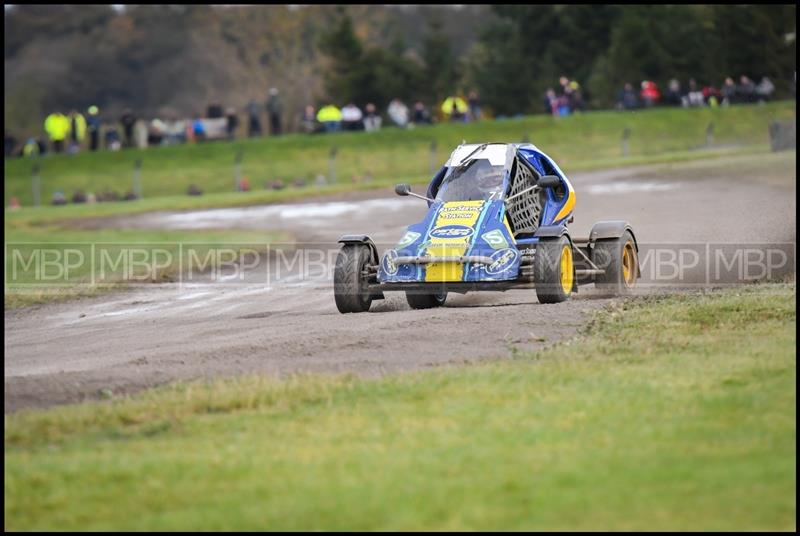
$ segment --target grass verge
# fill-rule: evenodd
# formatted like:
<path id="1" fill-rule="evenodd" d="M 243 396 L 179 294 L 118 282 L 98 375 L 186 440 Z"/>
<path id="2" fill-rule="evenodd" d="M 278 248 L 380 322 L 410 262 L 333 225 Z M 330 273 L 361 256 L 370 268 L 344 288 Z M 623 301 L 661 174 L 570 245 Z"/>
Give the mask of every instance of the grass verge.
<path id="1" fill-rule="evenodd" d="M 500 529 L 505 530 L 794 530 L 796 523 L 796 285 L 766 284 L 710 293 L 627 301 L 599 315 L 580 339 L 512 360 L 365 381 L 352 378 L 297 377 L 284 382 L 260 377 L 169 386 L 119 400 L 9 415 L 5 422 L 5 529 L 10 530 L 300 530 Z"/>
<path id="2" fill-rule="evenodd" d="M 772 120 L 796 116 L 796 102 L 787 101 L 758 106 L 737 106 L 725 109 L 659 109 L 635 112 L 591 112 L 564 118 L 538 116 L 464 124 L 441 124 L 408 131 L 388 128 L 376 133 L 345 133 L 315 136 L 299 135 L 148 149 L 48 157 L 41 160 L 41 199 L 48 204 L 54 192 L 61 190 L 69 197 L 78 189 L 98 194 L 108 189 L 121 193 L 132 188 L 134 162 L 142 159 L 141 183 L 145 199 L 185 195 L 190 184 L 196 184 L 207 194 L 233 194 L 227 201 L 255 200 L 255 192 L 245 195 L 233 193 L 235 157 L 240 152 L 243 156 L 242 173 L 253 189 L 263 192 L 264 184 L 277 181 L 288 183 L 301 179 L 313 183 L 319 174 L 326 175 L 333 188 L 352 189 L 354 180 L 361 184 L 424 180 L 445 161 L 451 151 L 462 141 L 520 141 L 527 137 L 554 158 L 567 173 L 581 169 L 643 163 L 659 157 L 691 158 L 693 153 L 707 152 L 706 128 L 713 123 L 713 146 L 765 147 L 769 144 L 768 125 Z M 11 196 L 16 197 L 26 206 L 32 205 L 32 162 L 25 159 L 6 160 L 4 205 L 8 206 Z M 336 148 L 335 179 L 330 172 L 329 157 Z M 620 140 L 626 129 L 630 132 L 627 155 Z M 303 191 L 312 192 L 317 188 L 309 187 Z"/>

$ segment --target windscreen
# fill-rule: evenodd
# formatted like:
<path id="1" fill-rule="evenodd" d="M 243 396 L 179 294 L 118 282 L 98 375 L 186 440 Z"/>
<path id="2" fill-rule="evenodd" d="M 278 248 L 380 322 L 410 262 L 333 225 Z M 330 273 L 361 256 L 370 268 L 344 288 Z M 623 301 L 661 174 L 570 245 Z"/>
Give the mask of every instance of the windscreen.
<path id="1" fill-rule="evenodd" d="M 502 165 L 492 166 L 488 159 L 474 159 L 466 162 L 460 166 L 453 166 L 447 172 L 437 193 L 436 200 L 442 202 L 480 200 L 492 200 L 501 199 L 503 195 L 504 169 Z"/>

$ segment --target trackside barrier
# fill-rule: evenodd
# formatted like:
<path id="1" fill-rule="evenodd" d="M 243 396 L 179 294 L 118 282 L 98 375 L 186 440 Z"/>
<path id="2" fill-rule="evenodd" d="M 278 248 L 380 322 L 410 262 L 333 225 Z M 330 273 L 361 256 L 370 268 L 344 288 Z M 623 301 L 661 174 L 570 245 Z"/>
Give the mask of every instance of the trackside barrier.
<path id="1" fill-rule="evenodd" d="M 770 123 L 769 128 L 770 140 L 771 148 L 773 152 L 796 149 L 796 119 L 780 121 L 774 121 Z"/>

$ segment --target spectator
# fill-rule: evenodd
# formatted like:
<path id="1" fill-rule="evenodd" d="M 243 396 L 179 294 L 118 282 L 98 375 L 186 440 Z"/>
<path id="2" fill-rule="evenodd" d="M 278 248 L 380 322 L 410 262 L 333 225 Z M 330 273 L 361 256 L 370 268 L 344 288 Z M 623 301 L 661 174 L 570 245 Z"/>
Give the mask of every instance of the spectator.
<path id="1" fill-rule="evenodd" d="M 683 101 L 684 107 L 700 107 L 704 106 L 705 100 L 702 91 L 698 86 L 694 78 L 689 79 L 689 86 L 688 91 Z"/>
<path id="2" fill-rule="evenodd" d="M 469 109 L 467 104 L 464 99 L 458 96 L 448 96 L 441 105 L 441 110 L 445 118 L 454 121 L 462 121 L 466 119 L 466 115 Z"/>
<path id="3" fill-rule="evenodd" d="M 769 78 L 764 76 L 756 87 L 756 93 L 757 97 L 760 102 L 769 101 L 775 89 L 774 85 Z"/>
<path id="4" fill-rule="evenodd" d="M 408 125 L 409 119 L 409 111 L 407 106 L 399 99 L 395 98 L 390 103 L 387 112 L 390 118 L 395 124 L 397 127 L 404 128 Z"/>
<path id="5" fill-rule="evenodd" d="M 365 108 L 366 113 L 363 120 L 365 130 L 369 132 L 374 132 L 380 130 L 382 120 L 381 116 L 377 114 L 376 106 L 372 103 L 368 103 Z"/>
<path id="6" fill-rule="evenodd" d="M 205 126 L 201 118 L 198 117 L 192 121 L 191 128 L 192 136 L 194 140 L 198 142 L 206 140 L 206 131 Z M 196 116 L 200 114 L 196 114 Z"/>
<path id="7" fill-rule="evenodd" d="M 248 118 L 248 136 L 253 137 L 260 136 L 262 133 L 259 115 L 259 105 L 254 101 L 250 101 L 247 106 Z"/>
<path id="8" fill-rule="evenodd" d="M 70 122 L 68 118 L 58 110 L 47 117 L 44 124 L 44 128 L 49 138 L 53 152 L 58 153 L 64 151 L 64 144 L 70 130 Z"/>
<path id="9" fill-rule="evenodd" d="M 90 151 L 98 151 L 100 144 L 100 131 L 102 124 L 99 114 L 99 110 L 97 106 L 93 105 L 88 107 L 88 111 L 87 127 L 90 140 Z"/>
<path id="10" fill-rule="evenodd" d="M 560 92 L 559 96 L 563 95 L 567 93 L 567 89 L 569 86 L 570 81 L 568 77 L 567 77 L 563 75 L 559 77 Z"/>
<path id="11" fill-rule="evenodd" d="M 311 105 L 307 105 L 301 118 L 301 126 L 304 131 L 309 134 L 314 133 L 318 131 L 318 124 L 316 120 L 315 108 Z"/>
<path id="12" fill-rule="evenodd" d="M 69 115 L 70 127 L 70 146 L 68 151 L 70 154 L 74 154 L 78 152 L 82 143 L 86 136 L 87 124 L 84 116 L 75 110 L 72 110 Z"/>
<path id="13" fill-rule="evenodd" d="M 645 80 L 641 84 L 642 88 L 640 94 L 644 107 L 649 108 L 654 106 L 660 100 L 660 93 L 655 83 L 654 82 Z"/>
<path id="14" fill-rule="evenodd" d="M 163 132 L 164 136 L 163 141 L 166 145 L 185 143 L 187 140 L 187 121 L 178 119 L 176 115 L 171 114 L 164 122 L 164 127 Z"/>
<path id="15" fill-rule="evenodd" d="M 107 149 L 114 151 L 119 151 L 121 148 L 121 142 L 119 133 L 116 126 L 110 126 L 105 133 L 105 145 Z"/>
<path id="16" fill-rule="evenodd" d="M 481 111 L 479 105 L 479 99 L 478 94 L 475 90 L 471 90 L 468 96 L 468 102 L 469 114 L 470 120 L 475 121 L 479 121 L 481 118 Z"/>
<path id="17" fill-rule="evenodd" d="M 148 146 L 155 146 L 160 145 L 166 141 L 165 138 L 167 127 L 165 122 L 158 118 L 154 118 L 149 125 L 147 140 Z"/>
<path id="18" fill-rule="evenodd" d="M 544 99 L 544 109 L 545 113 L 550 115 L 557 116 L 558 114 L 558 98 L 555 91 L 551 88 L 547 88 Z"/>
<path id="19" fill-rule="evenodd" d="M 341 129 L 342 113 L 334 104 L 329 104 L 322 107 L 317 113 L 317 121 L 322 124 L 326 132 L 337 132 Z"/>
<path id="20" fill-rule="evenodd" d="M 639 104 L 637 95 L 633 88 L 632 84 L 628 83 L 625 83 L 623 89 L 619 93 L 617 101 L 618 110 L 630 110 L 638 108 Z"/>
<path id="21" fill-rule="evenodd" d="M 569 103 L 570 107 L 573 112 L 578 111 L 583 111 L 585 107 L 584 98 L 582 90 L 580 85 L 577 81 L 573 80 L 569 84 L 570 91 L 569 96 Z"/>
<path id="22" fill-rule="evenodd" d="M 712 85 L 708 85 L 703 87 L 702 91 L 704 99 L 705 104 L 713 108 L 715 108 L 719 106 L 720 91 Z"/>
<path id="23" fill-rule="evenodd" d="M 270 122 L 271 135 L 278 136 L 282 134 L 282 123 L 281 119 L 282 113 L 282 104 L 279 95 L 278 89 L 273 87 L 269 91 L 269 95 L 266 106 Z"/>
<path id="24" fill-rule="evenodd" d="M 32 137 L 28 139 L 23 147 L 23 155 L 28 158 L 38 156 L 42 153 L 40 144 L 36 138 Z"/>
<path id="25" fill-rule="evenodd" d="M 682 103 L 682 96 L 680 84 L 677 79 L 671 79 L 668 84 L 667 92 L 664 94 L 664 98 L 663 102 L 668 105 L 673 106 L 680 106 Z"/>
<path id="26" fill-rule="evenodd" d="M 342 129 L 349 131 L 363 130 L 363 114 L 361 110 L 351 102 L 341 109 Z"/>
<path id="27" fill-rule="evenodd" d="M 737 95 L 737 89 L 735 83 L 731 77 L 727 77 L 725 80 L 720 92 L 722 99 L 722 105 L 726 107 L 734 103 L 736 99 Z"/>
<path id="28" fill-rule="evenodd" d="M 227 121 L 226 126 L 227 137 L 231 140 L 235 139 L 235 134 L 238 127 L 239 123 L 238 117 L 234 108 L 229 106 L 226 111 L 226 117 Z"/>
<path id="29" fill-rule="evenodd" d="M 430 112 L 427 108 L 422 102 L 419 101 L 415 103 L 412 117 L 412 121 L 415 125 L 424 124 L 431 124 L 432 120 Z"/>
<path id="30" fill-rule="evenodd" d="M 738 87 L 738 93 L 740 101 L 744 103 L 751 103 L 755 102 L 756 98 L 756 91 L 755 84 L 745 75 L 740 76 L 740 83 Z"/>
<path id="31" fill-rule="evenodd" d="M 557 97 L 557 116 L 567 116 L 571 114 L 570 99 L 570 95 L 572 91 L 567 85 L 566 92 Z"/>
<path id="32" fill-rule="evenodd" d="M 120 119 L 123 128 L 124 138 L 124 147 L 134 147 L 133 129 L 137 119 L 130 108 L 126 108 L 123 113 Z"/>
<path id="33" fill-rule="evenodd" d="M 18 140 L 7 130 L 5 130 L 4 143 L 4 155 L 6 158 L 10 157 L 15 156 L 17 150 Z"/>

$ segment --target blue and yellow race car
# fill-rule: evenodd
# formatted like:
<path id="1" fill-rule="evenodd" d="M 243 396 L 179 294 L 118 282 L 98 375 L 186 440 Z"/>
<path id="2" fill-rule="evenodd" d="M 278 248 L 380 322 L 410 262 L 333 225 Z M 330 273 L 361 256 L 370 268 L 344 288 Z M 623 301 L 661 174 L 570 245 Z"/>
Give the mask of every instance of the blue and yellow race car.
<path id="1" fill-rule="evenodd" d="M 593 284 L 610 294 L 629 294 L 640 276 L 637 241 L 630 223 L 619 220 L 597 222 L 592 228 L 588 238 L 571 237 L 567 225 L 571 222 L 576 200 L 574 189 L 565 175 L 554 161 L 532 144 L 485 143 L 459 145 L 430 183 L 425 196 L 412 193 L 408 184 L 396 185 L 397 195 L 418 197 L 427 201 L 429 209 L 423 221 L 409 225 L 398 243 L 380 255 L 374 242 L 367 235 L 346 235 L 340 238 L 341 247 L 334 270 L 334 291 L 337 308 L 343 313 L 368 311 L 373 300 L 382 299 L 386 291 L 404 291 L 410 306 L 416 310 L 444 305 L 448 292 L 458 292 L 535 288 L 540 303 L 564 302 L 582 284 Z"/>

